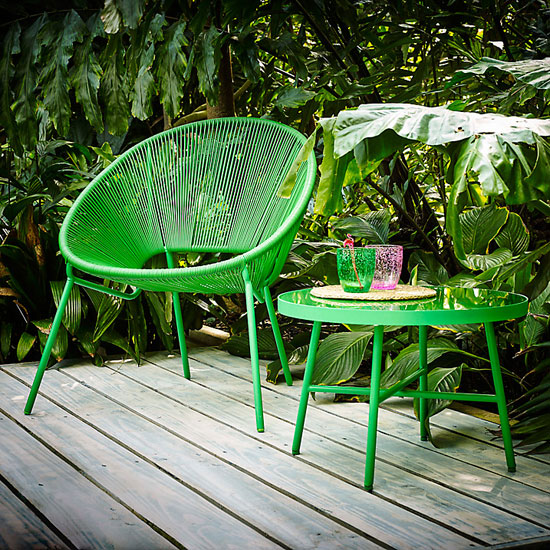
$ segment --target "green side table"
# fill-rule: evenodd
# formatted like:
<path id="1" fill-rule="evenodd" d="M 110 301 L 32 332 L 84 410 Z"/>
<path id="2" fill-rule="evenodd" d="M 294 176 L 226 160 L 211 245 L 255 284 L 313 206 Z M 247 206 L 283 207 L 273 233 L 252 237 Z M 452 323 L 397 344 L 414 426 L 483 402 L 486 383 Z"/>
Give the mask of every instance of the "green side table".
<path id="1" fill-rule="evenodd" d="M 287 292 L 278 297 L 278 308 L 280 313 L 290 317 L 314 321 L 294 436 L 292 454 L 299 454 L 308 400 L 310 392 L 344 393 L 370 396 L 364 485 L 367 490 L 372 491 L 374 476 L 378 412 L 379 404 L 393 395 L 419 397 L 420 434 L 422 441 L 427 439 L 425 424 L 427 399 L 497 402 L 508 471 L 515 472 L 515 461 L 500 365 L 493 323 L 525 316 L 528 309 L 528 298 L 518 294 L 480 289 L 438 287 L 436 297 L 418 300 L 374 302 L 345 300 L 328 300 L 312 297 L 310 289 Z M 484 324 L 486 335 L 495 393 L 491 394 L 440 392 L 427 391 L 427 326 L 455 325 L 471 323 Z M 371 383 L 370 388 L 315 385 L 311 384 L 322 322 L 335 323 L 374 325 Z M 384 326 L 419 326 L 419 370 L 385 390 L 380 387 Z M 418 390 L 405 390 L 415 380 L 419 381 Z"/>

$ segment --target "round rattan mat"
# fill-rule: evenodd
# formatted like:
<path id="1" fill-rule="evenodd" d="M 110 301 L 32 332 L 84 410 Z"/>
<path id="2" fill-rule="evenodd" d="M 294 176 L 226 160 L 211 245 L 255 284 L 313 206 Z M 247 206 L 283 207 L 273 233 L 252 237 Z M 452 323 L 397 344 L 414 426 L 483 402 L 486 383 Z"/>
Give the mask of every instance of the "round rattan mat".
<path id="1" fill-rule="evenodd" d="M 369 292 L 355 293 L 345 292 L 340 285 L 329 285 L 331 286 L 316 287 L 311 290 L 311 295 L 319 298 L 334 299 L 356 300 L 377 301 L 404 300 L 426 298 L 430 298 L 436 296 L 435 289 L 418 286 L 406 285 L 398 285 L 394 290 L 370 290 Z"/>

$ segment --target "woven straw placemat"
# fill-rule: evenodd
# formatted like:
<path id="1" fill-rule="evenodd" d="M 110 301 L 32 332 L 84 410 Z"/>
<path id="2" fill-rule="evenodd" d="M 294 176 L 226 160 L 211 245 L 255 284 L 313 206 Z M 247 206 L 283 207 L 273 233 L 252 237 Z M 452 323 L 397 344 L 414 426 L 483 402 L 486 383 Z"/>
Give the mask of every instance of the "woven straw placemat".
<path id="1" fill-rule="evenodd" d="M 311 295 L 319 298 L 334 299 L 357 300 L 378 301 L 405 300 L 425 298 L 430 298 L 436 296 L 435 289 L 418 286 L 406 285 L 398 285 L 394 290 L 370 290 L 369 292 L 355 293 L 345 292 L 340 285 L 331 285 L 322 287 L 314 287 L 311 291 Z"/>

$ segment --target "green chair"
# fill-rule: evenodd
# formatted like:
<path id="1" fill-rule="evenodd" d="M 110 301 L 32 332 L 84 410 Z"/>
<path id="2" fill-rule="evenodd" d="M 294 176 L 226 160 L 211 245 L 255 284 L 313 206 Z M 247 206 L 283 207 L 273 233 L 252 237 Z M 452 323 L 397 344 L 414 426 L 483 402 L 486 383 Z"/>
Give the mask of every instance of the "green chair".
<path id="1" fill-rule="evenodd" d="M 264 430 L 254 303 L 254 299 L 266 303 L 287 385 L 292 382 L 269 288 L 281 271 L 311 196 L 316 174 L 316 162 L 312 153 L 299 167 L 296 183 L 289 198 L 279 196 L 278 191 L 306 140 L 298 131 L 274 121 L 250 118 L 222 118 L 185 125 L 156 135 L 133 147 L 118 158 L 87 186 L 68 212 L 60 230 L 60 250 L 66 261 L 67 279 L 50 332 L 25 408 L 25 413 L 30 415 L 73 285 L 77 284 L 125 299 L 133 299 L 143 290 L 172 292 L 184 374 L 189 380 L 190 376 L 179 292 L 191 292 L 225 295 L 245 292 L 246 298 L 257 430 Z M 177 267 L 175 254 L 184 252 L 226 252 L 228 258 L 213 264 L 190 267 Z M 148 269 L 148 261 L 159 254 L 165 255 L 168 268 Z M 131 294 L 106 285 L 109 280 L 136 288 Z M 97 282 L 75 275 L 74 270 L 99 278 Z"/>

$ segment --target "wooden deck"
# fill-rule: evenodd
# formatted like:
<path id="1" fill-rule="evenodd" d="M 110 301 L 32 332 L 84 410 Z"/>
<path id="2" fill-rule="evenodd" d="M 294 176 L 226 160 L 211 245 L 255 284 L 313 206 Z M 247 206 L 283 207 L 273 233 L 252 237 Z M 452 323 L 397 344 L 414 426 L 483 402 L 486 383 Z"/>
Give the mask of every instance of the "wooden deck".
<path id="1" fill-rule="evenodd" d="M 439 448 L 418 440 L 418 425 L 406 400 L 395 399 L 381 410 L 374 494 L 362 490 L 368 404 L 316 402 L 309 407 L 301 454 L 295 458 L 289 453 L 301 384 L 299 377 L 293 387 L 265 384 L 266 433 L 255 432 L 249 362 L 213 348 L 192 348 L 191 382 L 182 378 L 180 358 L 166 353 L 153 354 L 141 368 L 130 361 L 112 361 L 102 369 L 85 362 L 46 373 L 33 415 L 24 417 L 22 410 L 37 365 L 0 366 L 0 549 L 74 548 L 157 549 L 176 548 L 196 549 L 335 548 L 455 549 L 481 547 L 510 548 L 550 548 L 550 456 L 517 455 L 517 473 L 507 474 L 502 446 L 487 430 L 495 424 L 450 409 L 432 420 Z"/>

